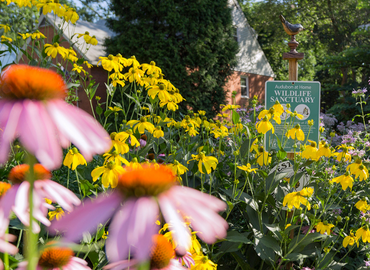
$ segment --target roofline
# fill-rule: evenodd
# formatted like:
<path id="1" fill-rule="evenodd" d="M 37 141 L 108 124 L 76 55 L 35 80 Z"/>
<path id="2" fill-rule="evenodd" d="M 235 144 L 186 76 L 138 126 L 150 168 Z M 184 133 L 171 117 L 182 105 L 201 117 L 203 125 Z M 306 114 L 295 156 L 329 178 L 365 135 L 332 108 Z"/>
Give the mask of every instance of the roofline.
<path id="1" fill-rule="evenodd" d="M 86 60 L 88 60 L 87 56 L 81 51 L 78 47 L 71 43 L 71 39 L 65 35 L 63 28 L 62 30 L 62 37 L 71 45 L 74 50 L 82 56 Z M 41 15 L 39 18 L 39 22 L 37 25 L 36 29 L 39 29 L 40 26 L 44 20 L 45 20 L 56 29 L 59 29 L 54 23 L 47 15 L 41 14 Z M 26 42 L 22 48 L 22 50 L 26 50 L 27 49 L 27 45 L 30 43 L 31 39 L 31 37 L 29 37 Z M 19 61 L 23 56 L 23 52 L 21 50 L 20 52 L 16 58 L 17 64 Z"/>

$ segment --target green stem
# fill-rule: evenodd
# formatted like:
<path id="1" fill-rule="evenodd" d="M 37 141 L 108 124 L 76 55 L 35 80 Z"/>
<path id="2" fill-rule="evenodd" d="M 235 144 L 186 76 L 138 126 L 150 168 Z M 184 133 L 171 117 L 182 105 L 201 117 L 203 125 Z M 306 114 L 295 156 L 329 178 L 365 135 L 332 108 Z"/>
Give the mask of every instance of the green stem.
<path id="1" fill-rule="evenodd" d="M 6 251 L 4 254 L 4 268 L 5 270 L 9 270 L 9 255 Z M 6 229 L 6 232 L 4 233 L 8 234 L 9 230 L 8 226 Z M 6 239 L 5 242 L 8 242 Z"/>
<path id="2" fill-rule="evenodd" d="M 29 218 L 30 218 L 28 230 L 26 236 L 26 249 L 25 247 L 27 262 L 28 260 L 27 270 L 32 270 L 36 269 L 38 261 L 37 246 L 38 238 L 38 234 L 33 233 L 33 224 L 34 220 L 33 215 L 33 191 L 35 179 L 34 170 L 34 164 L 37 162 L 35 157 L 29 154 L 27 158 L 29 166 L 29 172 L 26 178 L 30 185 L 29 190 L 28 196 L 29 208 Z"/>

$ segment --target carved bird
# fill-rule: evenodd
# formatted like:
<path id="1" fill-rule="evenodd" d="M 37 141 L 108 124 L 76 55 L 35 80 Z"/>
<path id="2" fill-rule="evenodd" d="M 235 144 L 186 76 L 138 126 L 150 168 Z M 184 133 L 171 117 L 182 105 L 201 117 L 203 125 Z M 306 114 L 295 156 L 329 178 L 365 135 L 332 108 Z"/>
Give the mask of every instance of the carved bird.
<path id="1" fill-rule="evenodd" d="M 285 20 L 285 18 L 281 15 L 279 16 L 282 23 L 284 29 L 287 34 L 291 36 L 296 35 L 301 31 L 306 29 L 300 24 L 292 24 Z"/>

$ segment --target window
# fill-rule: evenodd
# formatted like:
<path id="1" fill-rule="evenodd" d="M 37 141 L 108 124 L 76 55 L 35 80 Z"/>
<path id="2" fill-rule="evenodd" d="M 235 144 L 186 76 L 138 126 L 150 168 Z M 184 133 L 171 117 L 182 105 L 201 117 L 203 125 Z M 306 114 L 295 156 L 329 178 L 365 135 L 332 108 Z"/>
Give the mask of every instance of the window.
<path id="1" fill-rule="evenodd" d="M 249 98 L 249 92 L 248 77 L 240 77 L 241 96 L 243 98 Z"/>

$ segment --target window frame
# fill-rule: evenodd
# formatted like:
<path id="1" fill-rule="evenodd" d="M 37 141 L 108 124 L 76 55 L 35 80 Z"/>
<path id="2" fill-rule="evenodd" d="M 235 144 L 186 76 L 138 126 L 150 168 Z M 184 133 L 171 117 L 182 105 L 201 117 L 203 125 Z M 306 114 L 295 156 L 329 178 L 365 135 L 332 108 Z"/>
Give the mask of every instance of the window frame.
<path id="1" fill-rule="evenodd" d="M 250 98 L 249 85 L 249 76 L 245 76 L 247 75 L 243 76 L 240 76 L 240 84 L 241 98 L 245 98 L 249 99 Z M 243 88 L 245 87 L 247 95 L 243 95 Z M 244 85 L 242 85 L 242 79 L 245 79 L 246 84 Z"/>

